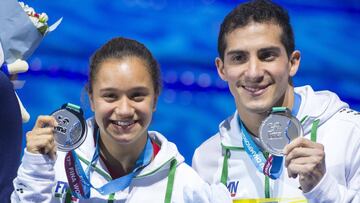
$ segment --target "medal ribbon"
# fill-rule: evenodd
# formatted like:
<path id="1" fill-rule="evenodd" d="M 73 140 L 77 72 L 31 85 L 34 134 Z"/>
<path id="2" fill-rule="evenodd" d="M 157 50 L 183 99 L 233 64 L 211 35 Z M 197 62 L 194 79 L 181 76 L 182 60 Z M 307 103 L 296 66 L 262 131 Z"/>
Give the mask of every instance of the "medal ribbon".
<path id="1" fill-rule="evenodd" d="M 276 156 L 272 156 L 272 154 L 267 160 L 265 157 L 263 153 L 260 148 L 256 145 L 247 131 L 239 118 L 238 120 L 242 132 L 242 140 L 244 148 L 246 152 L 249 156 L 259 172 L 263 173 L 267 176 L 273 179 L 277 179 L 280 175 L 282 171 L 282 167 L 283 157 Z"/>
<path id="2" fill-rule="evenodd" d="M 93 188 L 101 194 L 106 195 L 122 190 L 129 186 L 133 178 L 138 174 L 141 169 L 149 164 L 151 160 L 153 152 L 153 149 L 150 138 L 148 136 L 145 147 L 135 164 L 135 169 L 130 173 L 124 176 L 110 181 L 104 185 L 99 188 L 93 186 L 90 181 L 90 170 L 95 163 L 99 158 L 99 132 L 98 130 L 96 140 L 96 148 L 92 160 L 88 164 L 85 172 L 81 165 L 78 157 L 74 151 L 71 151 L 66 154 L 65 161 L 65 168 L 68 181 L 69 185 L 74 196 L 79 199 L 86 199 L 90 198 L 90 189 Z"/>
<path id="3" fill-rule="evenodd" d="M 282 168 L 283 156 L 279 156 L 271 155 L 269 157 L 265 157 L 264 153 L 261 150 L 254 142 L 251 137 L 249 133 L 246 129 L 241 121 L 240 117 L 238 117 L 238 120 L 240 128 L 243 133 L 242 134 L 242 140 L 244 148 L 246 152 L 250 157 L 252 161 L 256 167 L 258 171 L 271 178 L 271 179 L 275 179 L 279 178 L 282 172 Z M 294 103 L 292 111 L 292 115 L 297 115 L 298 112 L 300 107 L 301 102 L 301 98 L 299 94 L 294 93 Z M 286 135 L 287 133 L 287 127 L 286 129 Z"/>

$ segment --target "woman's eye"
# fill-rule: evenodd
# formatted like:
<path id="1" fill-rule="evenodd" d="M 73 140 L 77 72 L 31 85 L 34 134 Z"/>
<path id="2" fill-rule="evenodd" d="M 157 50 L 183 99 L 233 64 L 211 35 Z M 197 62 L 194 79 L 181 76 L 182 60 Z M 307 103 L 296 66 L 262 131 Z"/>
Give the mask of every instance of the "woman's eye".
<path id="1" fill-rule="evenodd" d="M 136 93 L 132 95 L 131 94 L 131 99 L 137 102 L 143 101 L 146 96 L 145 94 L 141 93 Z"/>
<path id="2" fill-rule="evenodd" d="M 118 97 L 114 94 L 105 94 L 101 97 L 105 98 L 105 100 L 114 100 Z"/>

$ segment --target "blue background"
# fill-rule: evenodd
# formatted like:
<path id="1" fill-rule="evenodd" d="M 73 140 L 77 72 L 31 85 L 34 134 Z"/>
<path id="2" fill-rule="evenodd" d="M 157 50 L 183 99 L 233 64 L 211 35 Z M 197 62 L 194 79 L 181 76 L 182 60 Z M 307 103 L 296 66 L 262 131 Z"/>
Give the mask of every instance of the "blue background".
<path id="1" fill-rule="evenodd" d="M 150 128 L 161 132 L 170 140 L 176 143 L 180 151 L 185 157 L 187 163 L 191 163 L 192 154 L 196 147 L 210 136 L 217 132 L 218 124 L 235 110 L 235 106 L 226 84 L 218 78 L 214 62 L 217 53 L 216 49 L 219 26 L 225 16 L 239 1 L 197 0 L 115 0 L 111 1 L 91 0 L 70 0 L 66 1 L 54 0 L 31 1 L 27 0 L 26 3 L 35 8 L 36 12 L 46 12 L 49 16 L 50 25 L 63 16 L 63 21 L 55 31 L 47 35 L 33 55 L 28 60 L 31 69 L 26 73 L 18 75 L 20 80 L 26 80 L 25 86 L 17 91 L 24 105 L 31 115 L 31 120 L 24 125 L 24 134 L 32 128 L 38 115 L 49 114 L 66 102 L 78 104 L 85 110 L 87 117 L 92 116 L 84 88 L 87 78 L 89 56 L 104 43 L 115 36 L 123 36 L 135 39 L 145 44 L 153 53 L 161 65 L 164 87 Z M 288 1 L 277 1 L 289 10 L 295 33 L 296 47 L 303 54 L 300 70 L 294 80 L 296 86 L 311 84 L 315 90 L 327 89 L 335 92 L 355 109 L 360 111 L 360 72 L 358 68 L 360 37 L 360 2 L 356 0 Z"/>

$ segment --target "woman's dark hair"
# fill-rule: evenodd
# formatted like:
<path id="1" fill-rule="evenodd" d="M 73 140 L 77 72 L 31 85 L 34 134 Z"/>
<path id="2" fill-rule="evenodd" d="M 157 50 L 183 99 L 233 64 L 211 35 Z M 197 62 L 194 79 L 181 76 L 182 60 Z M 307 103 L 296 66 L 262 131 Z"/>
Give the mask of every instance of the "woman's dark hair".
<path id="1" fill-rule="evenodd" d="M 99 70 L 100 64 L 106 60 L 111 59 L 122 59 L 126 57 L 137 57 L 143 60 L 147 66 L 149 74 L 151 75 L 152 80 L 155 94 L 159 95 L 162 87 L 161 74 L 160 70 L 159 65 L 149 50 L 142 44 L 135 40 L 125 38 L 121 37 L 117 37 L 112 39 L 109 41 L 95 52 L 90 59 L 90 64 L 89 77 L 87 86 L 87 90 L 91 95 L 93 91 L 92 85 L 96 78 L 96 75 Z"/>

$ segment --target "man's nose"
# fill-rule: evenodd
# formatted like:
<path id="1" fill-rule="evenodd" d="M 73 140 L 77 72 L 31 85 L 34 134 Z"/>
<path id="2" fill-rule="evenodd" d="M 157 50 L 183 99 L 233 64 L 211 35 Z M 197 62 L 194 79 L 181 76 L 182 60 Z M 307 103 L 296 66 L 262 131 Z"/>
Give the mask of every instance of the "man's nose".
<path id="1" fill-rule="evenodd" d="M 248 63 L 248 67 L 247 67 L 245 75 L 247 80 L 251 82 L 259 82 L 263 80 L 264 74 L 264 70 L 263 70 L 261 62 L 256 58 L 254 57 L 255 58 L 250 59 Z"/>

